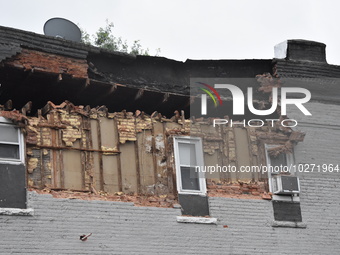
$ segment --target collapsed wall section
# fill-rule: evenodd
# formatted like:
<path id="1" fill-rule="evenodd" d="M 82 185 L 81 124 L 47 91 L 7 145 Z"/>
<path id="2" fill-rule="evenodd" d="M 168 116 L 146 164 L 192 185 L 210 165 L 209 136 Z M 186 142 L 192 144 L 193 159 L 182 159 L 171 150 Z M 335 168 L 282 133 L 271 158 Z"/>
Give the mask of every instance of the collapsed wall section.
<path id="1" fill-rule="evenodd" d="M 106 107 L 93 108 L 80 106 L 75 106 L 69 101 L 57 106 L 50 101 L 44 108 L 38 111 L 38 117 L 28 117 L 16 111 L 1 111 L 2 116 L 20 121 L 25 132 L 26 150 L 27 180 L 29 188 L 39 189 L 68 190 L 101 194 L 150 195 L 173 199 L 177 196 L 173 136 L 193 136 L 202 138 L 205 166 L 234 166 L 237 170 L 242 166 L 266 165 L 265 144 L 274 144 L 278 146 L 270 150 L 274 154 L 285 153 L 293 148 L 294 144 L 301 140 L 301 136 L 291 130 L 283 129 L 279 126 L 247 127 L 220 125 L 214 127 L 210 119 L 185 119 L 184 112 L 175 114 L 170 120 L 155 112 L 150 116 L 138 110 L 134 113 L 125 111 L 113 113 L 109 113 Z M 228 196 L 237 197 L 243 194 L 259 198 L 268 191 L 268 176 L 262 172 L 225 172 L 211 171 L 206 173 L 209 196 Z"/>

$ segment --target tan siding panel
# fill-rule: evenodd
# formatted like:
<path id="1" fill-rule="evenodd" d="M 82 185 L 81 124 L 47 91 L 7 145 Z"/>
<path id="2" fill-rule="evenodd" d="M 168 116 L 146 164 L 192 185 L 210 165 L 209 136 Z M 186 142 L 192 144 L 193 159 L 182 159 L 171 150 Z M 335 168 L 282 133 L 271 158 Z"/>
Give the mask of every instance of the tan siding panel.
<path id="1" fill-rule="evenodd" d="M 122 172 L 122 176 L 123 192 L 128 193 L 132 193 L 137 192 L 137 180 L 136 159 L 134 143 L 135 142 L 126 142 L 125 144 L 121 144 L 120 147 L 121 155 L 120 153 L 121 160 Z"/>
<path id="2" fill-rule="evenodd" d="M 242 128 L 234 128 L 235 139 L 236 147 L 236 154 L 238 166 L 239 171 L 241 166 L 250 166 L 251 164 L 251 160 L 250 156 L 249 147 L 248 134 L 246 129 Z M 245 173 L 239 172 L 238 179 L 240 180 L 247 181 L 252 179 L 252 173 Z"/>
<path id="3" fill-rule="evenodd" d="M 63 152 L 64 175 L 64 177 L 65 189 L 74 189 L 79 190 L 83 189 L 83 185 L 82 166 L 80 158 L 80 152 L 78 151 L 73 151 L 69 150 Z"/>

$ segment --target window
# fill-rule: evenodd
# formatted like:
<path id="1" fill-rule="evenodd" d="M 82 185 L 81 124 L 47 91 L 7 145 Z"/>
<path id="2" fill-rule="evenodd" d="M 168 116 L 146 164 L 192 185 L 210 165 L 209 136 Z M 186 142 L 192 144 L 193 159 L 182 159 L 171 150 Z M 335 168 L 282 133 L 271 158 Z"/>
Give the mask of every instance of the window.
<path id="1" fill-rule="evenodd" d="M 187 137 L 174 137 L 174 147 L 176 168 L 177 184 L 178 193 L 183 194 L 193 194 L 206 195 L 206 187 L 205 178 L 204 174 L 199 172 L 199 169 L 202 169 L 204 165 L 203 156 L 203 151 L 201 138 Z"/>
<path id="2" fill-rule="evenodd" d="M 270 155 L 268 150 L 272 148 L 278 147 L 281 145 L 265 145 L 267 164 L 268 170 L 269 190 L 271 192 L 273 192 L 273 178 L 278 175 L 291 175 L 291 173 L 287 171 L 294 162 L 293 153 L 281 153 L 275 157 L 275 156 Z"/>
<path id="3" fill-rule="evenodd" d="M 305 227 L 304 223 L 299 225 L 297 224 L 302 222 L 300 202 L 298 195 L 300 189 L 299 184 L 299 179 L 293 175 L 295 174 L 288 171 L 293 169 L 290 167 L 294 164 L 294 160 L 293 153 L 281 153 L 276 156 L 269 155 L 269 149 L 277 147 L 280 147 L 280 145 L 265 145 L 267 163 L 268 171 L 268 177 L 269 191 L 274 193 L 272 198 L 272 202 L 274 215 L 274 224 L 271 226 L 276 226 L 280 227 L 284 226 L 291 227 L 291 226 L 296 227 Z M 295 224 L 290 224 L 292 222 Z"/>
<path id="4" fill-rule="evenodd" d="M 26 208 L 26 169 L 24 163 L 24 144 L 23 137 L 19 128 L 10 121 L 0 116 L 0 208 L 18 208 L 22 209 Z"/>
<path id="5" fill-rule="evenodd" d="M 23 163 L 24 159 L 23 146 L 22 147 L 23 141 L 23 139 L 20 131 L 19 128 L 14 125 L 9 121 L 2 117 L 0 117 L 0 163 L 4 162 L 9 163 L 15 163 L 13 164 Z"/>

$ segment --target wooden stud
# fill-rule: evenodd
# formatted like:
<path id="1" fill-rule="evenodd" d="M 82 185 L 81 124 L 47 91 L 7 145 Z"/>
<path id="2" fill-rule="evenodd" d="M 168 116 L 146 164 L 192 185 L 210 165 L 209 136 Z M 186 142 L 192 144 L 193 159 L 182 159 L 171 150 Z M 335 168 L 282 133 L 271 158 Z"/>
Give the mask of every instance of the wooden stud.
<path id="1" fill-rule="evenodd" d="M 82 189 L 86 190 L 87 189 L 86 184 L 86 172 L 87 158 L 86 151 L 81 151 L 80 154 L 81 172 L 82 184 Z M 83 117 L 81 117 L 81 121 L 80 125 L 81 131 L 80 129 L 81 134 L 80 145 L 80 149 L 83 149 L 83 138 L 84 126 Z"/>
<path id="2" fill-rule="evenodd" d="M 119 191 L 121 192 L 123 191 L 122 178 L 122 173 L 121 158 L 119 154 L 117 160 L 118 179 L 118 183 Z M 120 151 L 120 144 L 118 132 L 118 124 L 116 118 L 114 118 L 114 125 L 115 129 L 113 130 L 116 130 L 115 134 L 115 138 L 117 142 L 116 145 L 117 150 Z"/>
<path id="3" fill-rule="evenodd" d="M 13 108 L 13 104 L 12 100 L 10 100 L 6 101 L 6 103 L 4 105 L 4 109 L 7 110 L 12 110 Z"/>
<path id="4" fill-rule="evenodd" d="M 29 114 L 31 111 L 32 105 L 32 101 L 30 101 L 24 105 L 21 110 L 21 113 L 26 116 L 28 112 Z"/>
<path id="5" fill-rule="evenodd" d="M 65 188 L 65 172 L 64 174 L 65 168 L 64 170 L 63 152 L 61 151 L 59 151 L 57 155 L 58 155 L 58 159 L 60 163 L 59 162 L 60 180 L 60 186 L 63 188 Z M 57 130 L 57 146 L 62 146 L 62 132 L 59 128 L 59 130 Z M 61 117 L 59 112 L 56 113 L 58 114 L 57 116 L 60 123 L 61 121 Z"/>
<path id="6" fill-rule="evenodd" d="M 59 187 L 58 182 L 58 178 L 57 161 L 58 163 L 57 156 L 57 151 L 53 151 L 52 154 L 52 159 L 51 159 L 53 167 L 52 169 L 52 173 L 51 174 L 53 178 L 52 181 L 52 187 L 55 188 Z M 51 139 L 52 147 L 53 147 L 57 146 L 56 141 L 56 132 L 58 131 L 52 130 L 51 131 Z M 54 114 L 52 113 L 50 113 L 50 119 L 51 125 L 54 125 Z M 41 145 L 43 145 L 43 140 L 41 136 Z"/>
<path id="7" fill-rule="evenodd" d="M 154 174 L 153 172 L 154 176 L 154 184 L 156 184 L 158 180 L 157 165 L 157 161 L 155 151 L 156 149 L 155 134 L 153 119 L 151 119 L 151 123 L 152 129 L 151 128 L 152 142 L 152 150 L 151 148 L 153 162 Z"/>
<path id="8" fill-rule="evenodd" d="M 99 173 L 100 181 L 99 179 L 100 185 L 99 184 L 100 190 L 104 191 L 104 181 L 103 164 L 103 153 L 101 152 L 100 151 L 98 155 L 99 159 Z M 97 126 L 98 144 L 99 148 L 102 148 L 101 134 L 101 130 L 100 121 L 101 120 L 97 119 Z"/>
<path id="9" fill-rule="evenodd" d="M 45 175 L 44 169 L 43 158 L 43 149 L 40 149 L 40 169 L 41 179 L 41 183 L 40 188 L 43 189 L 45 185 L 43 184 L 47 184 L 45 182 L 45 177 L 44 179 Z M 40 137 L 42 137 L 42 128 L 40 128 Z"/>
<path id="10" fill-rule="evenodd" d="M 141 179 L 140 166 L 139 151 L 138 144 L 138 140 L 136 141 L 134 141 L 135 150 L 136 160 L 136 168 L 137 184 L 137 193 L 140 194 L 141 194 L 142 189 L 141 188 Z"/>

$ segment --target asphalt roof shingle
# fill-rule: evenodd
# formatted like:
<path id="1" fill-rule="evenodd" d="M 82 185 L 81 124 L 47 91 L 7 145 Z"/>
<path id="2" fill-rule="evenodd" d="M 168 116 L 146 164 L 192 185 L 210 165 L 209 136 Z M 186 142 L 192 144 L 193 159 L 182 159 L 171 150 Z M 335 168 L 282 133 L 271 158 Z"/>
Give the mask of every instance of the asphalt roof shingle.
<path id="1" fill-rule="evenodd" d="M 21 52 L 21 48 L 19 44 L 15 43 L 0 43 L 0 62 L 17 54 Z"/>

